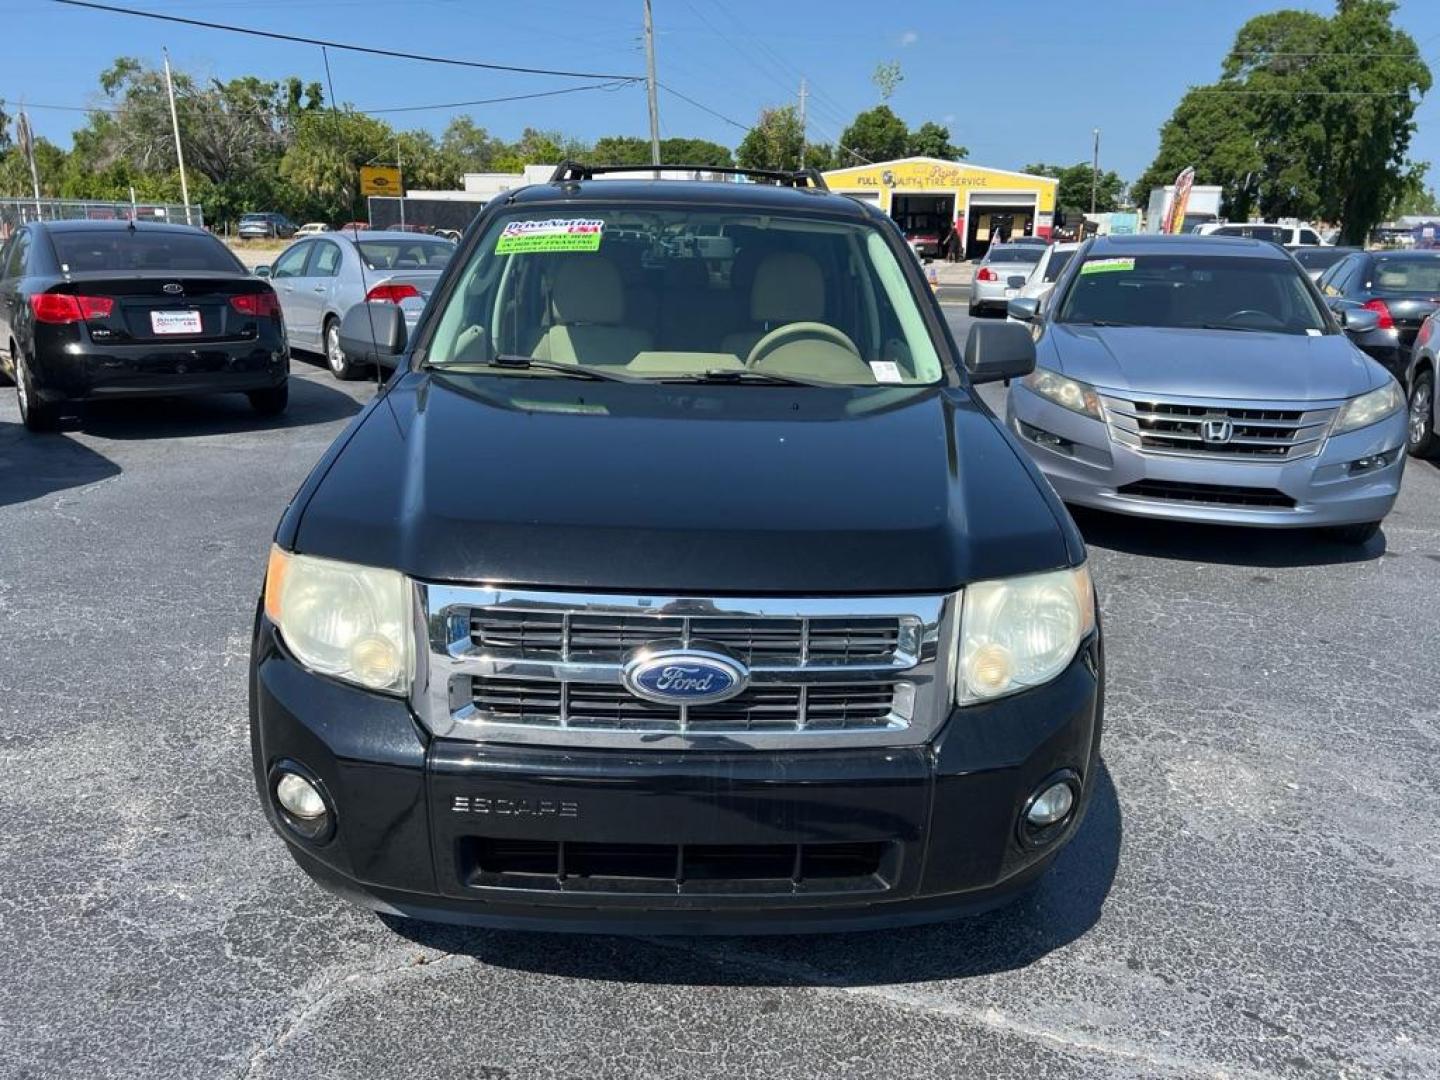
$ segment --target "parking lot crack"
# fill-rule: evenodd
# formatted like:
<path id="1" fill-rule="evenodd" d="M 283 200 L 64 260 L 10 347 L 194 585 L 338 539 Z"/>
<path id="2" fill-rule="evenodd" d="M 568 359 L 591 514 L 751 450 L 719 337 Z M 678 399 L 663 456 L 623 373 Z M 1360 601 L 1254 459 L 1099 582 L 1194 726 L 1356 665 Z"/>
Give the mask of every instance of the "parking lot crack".
<path id="1" fill-rule="evenodd" d="M 436 950 L 425 950 L 419 953 L 409 953 L 404 961 L 374 970 L 351 972 L 321 988 L 284 1019 L 277 1034 L 253 1052 L 237 1075 L 237 1080 L 249 1080 L 265 1062 L 296 1037 L 317 1017 L 337 1002 L 357 993 L 376 988 L 394 977 L 419 972 L 431 973 L 451 960 L 467 958 Z"/>

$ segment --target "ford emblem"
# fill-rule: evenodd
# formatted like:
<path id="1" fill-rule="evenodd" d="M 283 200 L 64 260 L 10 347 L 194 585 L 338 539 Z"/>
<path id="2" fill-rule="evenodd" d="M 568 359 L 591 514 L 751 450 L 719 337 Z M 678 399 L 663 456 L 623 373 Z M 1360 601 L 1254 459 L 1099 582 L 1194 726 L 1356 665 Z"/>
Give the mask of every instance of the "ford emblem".
<path id="1" fill-rule="evenodd" d="M 654 702 L 673 705 L 701 705 L 723 701 L 745 690 L 749 676 L 747 669 L 737 661 L 716 653 L 690 650 L 642 650 L 624 666 L 622 675 L 625 686 L 636 696 Z"/>

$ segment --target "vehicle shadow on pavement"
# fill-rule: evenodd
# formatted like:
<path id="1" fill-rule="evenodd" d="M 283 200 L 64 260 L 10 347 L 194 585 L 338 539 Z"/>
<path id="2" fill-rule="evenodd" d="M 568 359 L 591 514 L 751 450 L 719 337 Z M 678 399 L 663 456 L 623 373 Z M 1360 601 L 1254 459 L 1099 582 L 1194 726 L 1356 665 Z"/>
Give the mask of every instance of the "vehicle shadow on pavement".
<path id="1" fill-rule="evenodd" d="M 1381 558 L 1387 549 L 1384 530 L 1361 546 L 1329 539 L 1322 531 L 1309 529 L 1269 529 L 1140 518 L 1077 507 L 1069 508 L 1088 545 L 1147 557 L 1238 566 L 1277 568 L 1331 565 L 1369 561 Z"/>
<path id="2" fill-rule="evenodd" d="M 68 489 L 85 486 L 119 475 L 123 469 L 112 460 L 61 434 L 30 434 L 18 423 L 0 422 L 0 506 L 23 503 Z"/>
<path id="3" fill-rule="evenodd" d="M 478 930 L 379 916 L 396 933 L 426 947 L 471 956 L 489 965 L 531 973 L 594 980 L 694 986 L 850 987 L 962 979 L 1021 968 L 1078 939 L 1098 922 L 1117 870 L 1123 832 L 1120 805 L 1107 767 L 1102 760 L 1087 815 L 1076 835 L 1036 886 L 1002 908 L 937 924 L 894 930 L 799 936 L 623 938 Z"/>
<path id="4" fill-rule="evenodd" d="M 289 381 L 290 392 L 287 410 L 277 417 L 263 417 L 254 412 L 243 394 L 223 394 L 181 398 L 150 398 L 89 403 L 78 418 L 66 422 L 65 428 L 115 440 L 137 440 L 192 436 L 235 434 L 250 431 L 287 429 L 328 423 L 347 418 L 359 410 L 374 392 L 374 384 L 359 384 L 358 397 L 317 380 L 292 377 Z"/>

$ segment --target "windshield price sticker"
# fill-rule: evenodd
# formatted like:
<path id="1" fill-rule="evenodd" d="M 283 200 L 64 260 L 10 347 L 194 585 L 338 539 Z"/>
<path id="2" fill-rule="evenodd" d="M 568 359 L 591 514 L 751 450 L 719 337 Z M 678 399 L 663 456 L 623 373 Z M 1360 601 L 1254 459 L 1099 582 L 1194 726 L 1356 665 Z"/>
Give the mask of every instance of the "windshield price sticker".
<path id="1" fill-rule="evenodd" d="M 599 251 L 605 221 L 598 219 L 549 219 L 532 221 L 512 221 L 504 227 L 494 250 L 498 254 L 557 252 Z"/>
<path id="2" fill-rule="evenodd" d="M 1080 271 L 1081 275 L 1096 273 L 1135 270 L 1135 258 L 1106 258 L 1104 259 L 1088 260 L 1081 266 Z"/>
<path id="3" fill-rule="evenodd" d="M 889 361 L 871 361 L 869 365 L 877 383 L 888 384 L 904 383 L 904 378 L 897 363 Z"/>

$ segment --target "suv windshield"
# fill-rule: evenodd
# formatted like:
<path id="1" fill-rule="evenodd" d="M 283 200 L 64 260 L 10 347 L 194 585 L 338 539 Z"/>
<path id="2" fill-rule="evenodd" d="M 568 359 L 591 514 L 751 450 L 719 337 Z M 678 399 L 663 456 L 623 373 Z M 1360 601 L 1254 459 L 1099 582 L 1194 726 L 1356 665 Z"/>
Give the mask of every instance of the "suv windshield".
<path id="1" fill-rule="evenodd" d="M 96 229 L 92 230 L 53 230 L 50 235 L 62 272 L 165 270 L 163 271 L 244 272 L 244 266 L 216 239 L 198 233 L 120 229 Z"/>
<path id="2" fill-rule="evenodd" d="M 441 313 L 424 357 L 431 366 L 527 373 L 552 378 L 574 364 L 630 378 L 753 381 L 757 386 L 812 381 L 842 385 L 927 384 L 942 380 L 942 365 L 911 286 L 880 228 L 864 223 L 719 210 L 629 206 L 603 209 L 552 208 L 544 212 L 502 214 L 490 222 Z"/>
<path id="3" fill-rule="evenodd" d="M 1299 334 L 1327 331 L 1328 323 L 1301 269 L 1290 259 L 1167 254 L 1087 258 L 1072 281 L 1057 315 L 1058 322 L 1177 328 L 1218 328 Z"/>

